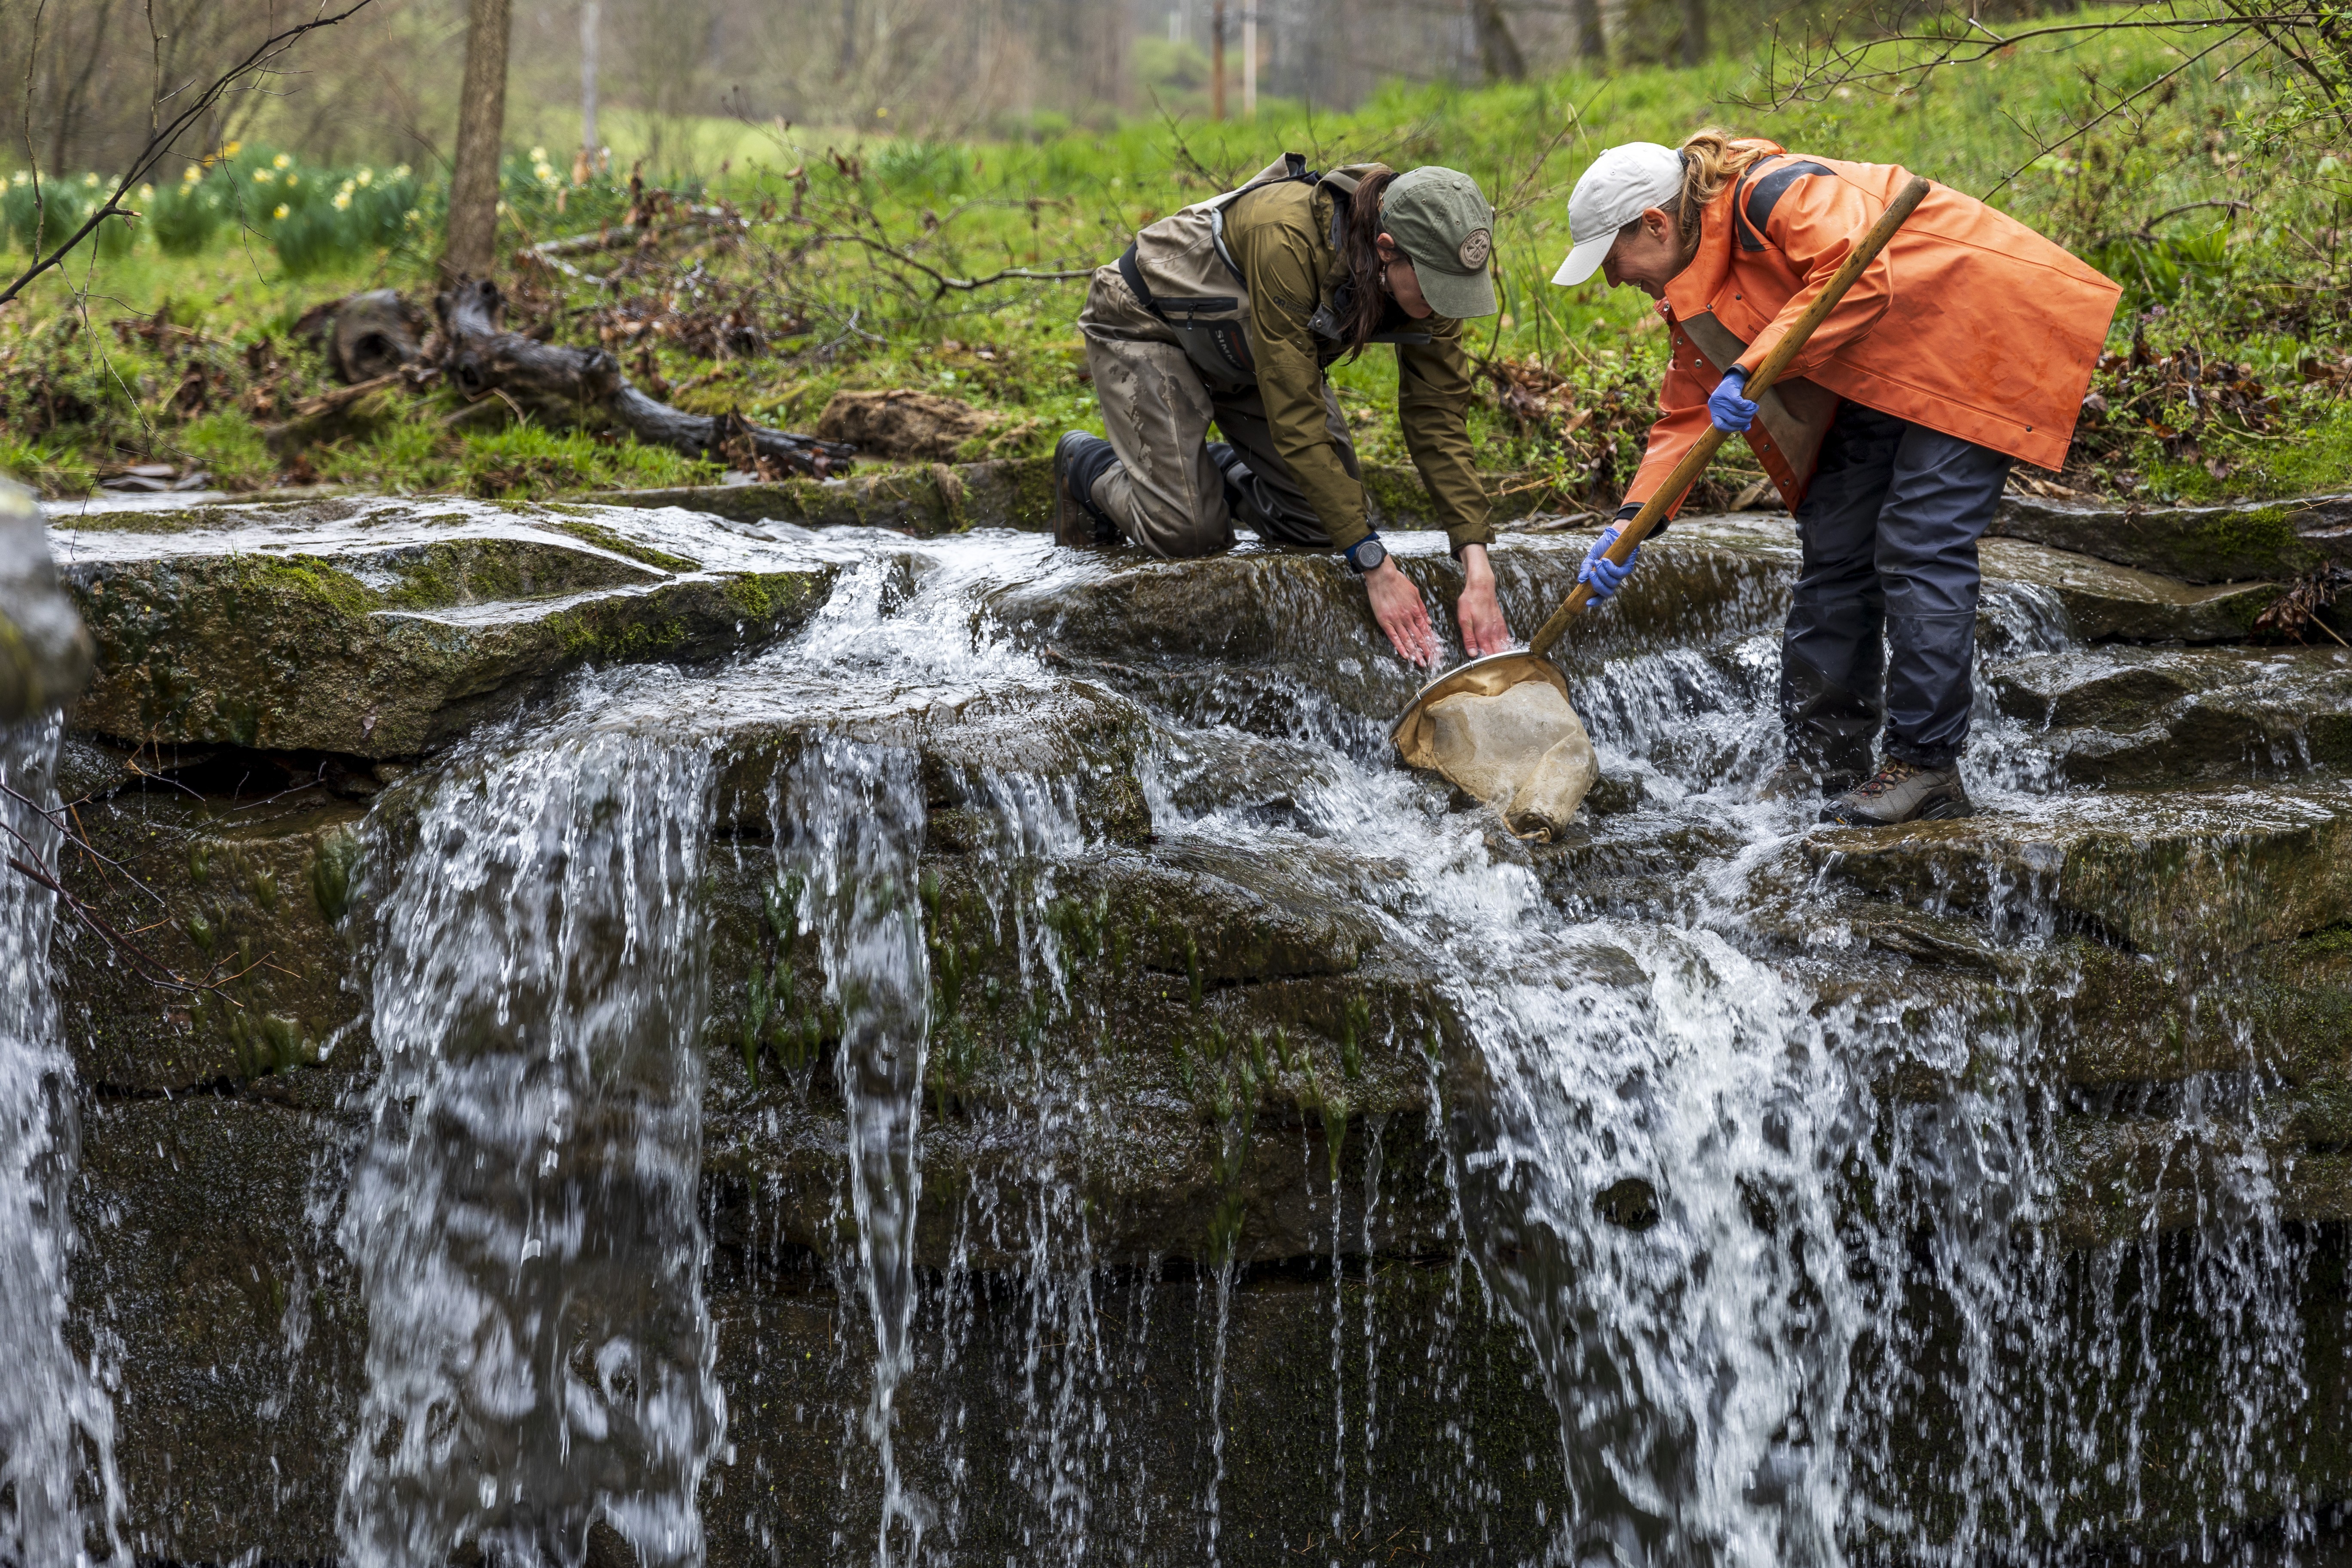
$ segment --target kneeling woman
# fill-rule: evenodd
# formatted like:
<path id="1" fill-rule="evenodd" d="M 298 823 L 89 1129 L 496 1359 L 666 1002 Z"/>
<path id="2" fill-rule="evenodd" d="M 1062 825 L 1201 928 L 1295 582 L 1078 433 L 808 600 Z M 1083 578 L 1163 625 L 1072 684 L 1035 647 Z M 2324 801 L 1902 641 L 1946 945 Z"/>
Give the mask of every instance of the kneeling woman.
<path id="1" fill-rule="evenodd" d="M 1493 537 L 1464 418 L 1471 387 L 1459 322 L 1497 309 L 1487 268 L 1494 213 L 1472 179 L 1453 170 L 1428 166 L 1401 174 L 1376 164 L 1316 175 L 1293 153 L 1237 191 L 1195 205 L 1142 230 L 1123 258 L 1096 271 L 1079 323 L 1109 440 L 1072 431 L 1056 447 L 1057 535 L 1064 544 L 1111 544 L 1123 538 L 1160 557 L 1202 557 L 1231 547 L 1236 521 L 1273 543 L 1340 552 L 1365 583 L 1376 618 L 1403 658 L 1433 663 L 1439 648 L 1420 595 L 1370 530 L 1356 452 L 1326 374 L 1330 364 L 1377 342 L 1395 344 L 1402 433 L 1465 570 L 1457 619 L 1470 654 L 1499 653 L 1510 645 L 1486 551 Z M 1223 440 L 1206 440 L 1213 419 Z"/>
<path id="2" fill-rule="evenodd" d="M 1911 176 L 1901 167 L 1792 156 L 1776 145 L 1706 131 L 1674 149 L 1641 142 L 1608 150 L 1581 175 L 1569 201 L 1572 247 L 1554 282 L 1575 286 L 1594 273 L 1657 298 L 1673 353 L 1647 451 L 1618 519 L 1630 520 L 1706 427 L 1741 431 L 1795 512 L 1803 553 L 1783 640 L 1780 701 L 1787 755 L 1767 795 L 1828 794 L 1822 819 L 1859 826 L 1971 815 L 1958 765 L 1969 726 L 1979 537 L 1990 521 L 2012 460 L 2060 467 L 2120 291 L 2114 282 L 2025 226 L 1964 195 L 1936 186 L 1770 388 L 1750 402 L 1743 384 Z M 1612 531 L 1589 555 L 1583 576 L 1605 598 L 1627 571 L 1598 559 Z M 1873 770 L 1873 742 L 1885 728 L 1884 755 Z"/>

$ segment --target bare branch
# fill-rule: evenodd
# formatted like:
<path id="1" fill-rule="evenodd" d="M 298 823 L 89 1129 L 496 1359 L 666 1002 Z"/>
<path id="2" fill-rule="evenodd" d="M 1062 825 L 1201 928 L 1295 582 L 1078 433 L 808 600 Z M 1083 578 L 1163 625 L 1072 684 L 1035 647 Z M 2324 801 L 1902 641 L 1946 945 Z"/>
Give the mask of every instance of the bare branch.
<path id="1" fill-rule="evenodd" d="M 92 211 L 76 231 L 47 257 L 37 257 L 32 265 L 0 290 L 0 305 L 9 302 L 43 272 L 60 267 L 67 256 L 111 216 L 137 216 L 136 212 L 121 204 L 167 154 L 178 137 L 243 79 L 262 71 L 305 35 L 341 23 L 373 4 L 374 0 L 351 0 L 344 9 L 331 16 L 322 15 L 269 36 L 172 117 L 153 130 L 110 195 Z"/>

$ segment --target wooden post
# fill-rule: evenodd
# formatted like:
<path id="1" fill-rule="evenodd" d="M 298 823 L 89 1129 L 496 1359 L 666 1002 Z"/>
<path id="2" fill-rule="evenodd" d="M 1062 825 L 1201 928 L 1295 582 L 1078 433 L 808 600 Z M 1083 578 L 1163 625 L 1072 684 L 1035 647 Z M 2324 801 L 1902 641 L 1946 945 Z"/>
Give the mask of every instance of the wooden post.
<path id="1" fill-rule="evenodd" d="M 580 23 L 582 58 L 581 83 L 582 124 L 581 144 L 588 167 L 593 171 L 600 142 L 597 128 L 600 0 L 582 0 Z"/>
<path id="2" fill-rule="evenodd" d="M 471 0 L 442 271 L 446 277 L 487 276 L 494 267 L 510 16 L 509 0 Z"/>
<path id="3" fill-rule="evenodd" d="M 1221 122 L 1226 119 L 1225 66 L 1225 40 L 1226 9 L 1225 0 L 1215 0 L 1213 9 L 1212 28 L 1212 98 L 1213 118 Z"/>
<path id="4" fill-rule="evenodd" d="M 1244 10 L 1242 18 L 1243 84 L 1243 116 L 1245 121 L 1254 121 L 1257 112 L 1258 25 L 1257 12 L 1254 5 Z"/>

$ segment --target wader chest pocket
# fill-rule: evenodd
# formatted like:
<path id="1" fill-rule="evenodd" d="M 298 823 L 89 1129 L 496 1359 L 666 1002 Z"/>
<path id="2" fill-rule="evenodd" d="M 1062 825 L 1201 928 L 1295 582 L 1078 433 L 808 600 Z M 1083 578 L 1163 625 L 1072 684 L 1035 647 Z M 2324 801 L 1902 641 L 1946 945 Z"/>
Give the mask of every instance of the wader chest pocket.
<path id="1" fill-rule="evenodd" d="M 1181 334 L 1188 358 L 1207 374 L 1254 381 L 1256 367 L 1248 342 L 1246 317 L 1241 313 L 1242 300 L 1232 297 L 1177 298 L 1157 295 L 1153 304 L 1163 321 Z"/>

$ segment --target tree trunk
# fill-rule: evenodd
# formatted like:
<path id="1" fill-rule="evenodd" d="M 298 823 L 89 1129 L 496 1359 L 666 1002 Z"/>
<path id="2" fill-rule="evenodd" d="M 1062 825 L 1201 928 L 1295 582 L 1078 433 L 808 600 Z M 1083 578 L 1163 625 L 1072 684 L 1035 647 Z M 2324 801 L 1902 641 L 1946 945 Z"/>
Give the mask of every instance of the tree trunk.
<path id="1" fill-rule="evenodd" d="M 1527 74 L 1526 63 L 1498 0 L 1470 0 L 1471 16 L 1486 81 L 1523 80 Z"/>
<path id="2" fill-rule="evenodd" d="M 590 168 L 593 169 L 600 142 L 597 128 L 600 0 L 583 0 L 581 13 L 582 70 L 581 75 L 582 128 L 581 145 Z"/>
<path id="3" fill-rule="evenodd" d="M 1708 57 L 1707 19 L 1706 0 L 1683 0 L 1684 27 L 1681 47 L 1681 62 L 1685 67 L 1696 67 L 1704 63 Z"/>
<path id="4" fill-rule="evenodd" d="M 442 271 L 446 277 L 486 276 L 494 266 L 510 16 L 510 0 L 470 0 L 469 21 Z"/>
<path id="5" fill-rule="evenodd" d="M 1570 0 L 1575 43 L 1576 57 L 1580 62 L 1592 68 L 1601 68 L 1606 66 L 1606 42 L 1599 0 Z"/>

